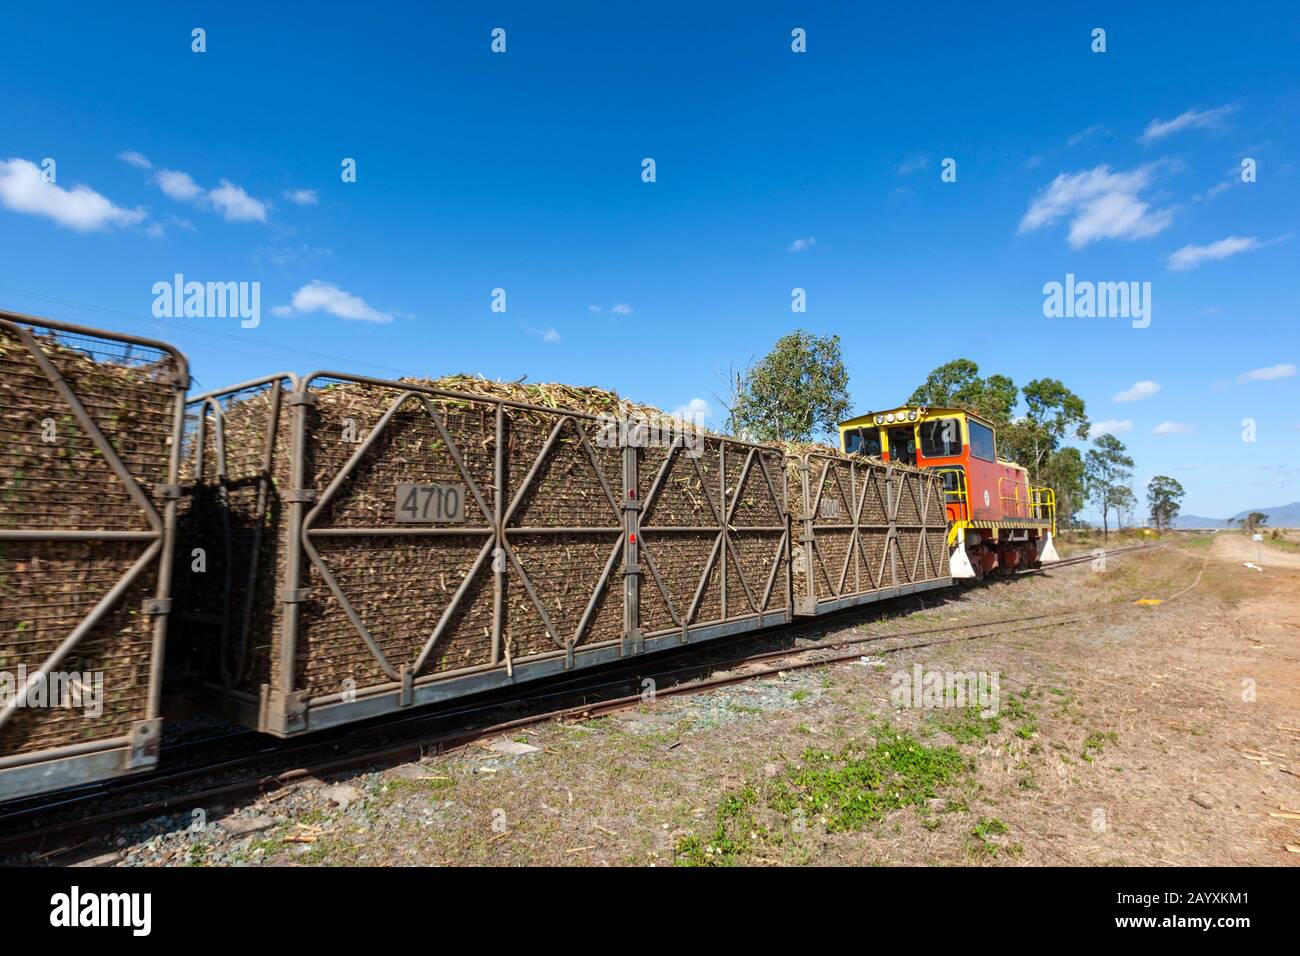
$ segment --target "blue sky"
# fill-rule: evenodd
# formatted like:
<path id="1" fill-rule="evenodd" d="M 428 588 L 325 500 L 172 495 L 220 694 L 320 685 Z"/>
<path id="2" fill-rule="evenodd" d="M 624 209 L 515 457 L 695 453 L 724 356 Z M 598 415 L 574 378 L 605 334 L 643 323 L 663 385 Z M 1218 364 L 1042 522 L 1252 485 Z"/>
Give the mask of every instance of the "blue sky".
<path id="1" fill-rule="evenodd" d="M 841 334 L 858 411 L 900 403 L 936 364 L 962 355 L 1018 381 L 1058 376 L 1085 398 L 1092 421 L 1110 423 L 1136 457 L 1138 489 L 1154 473 L 1174 474 L 1189 489 L 1183 511 L 1213 516 L 1300 499 L 1299 306 L 1300 13 L 1212 4 L 1087 4 L 890 7 L 748 4 L 725 13 L 698 4 L 390 5 L 139 4 L 128 9 L 77 4 L 7 9 L 0 58 L 0 303 L 7 308 L 168 339 L 189 353 L 199 384 L 209 388 L 284 369 L 343 368 L 376 375 L 460 373 L 601 385 L 671 410 L 699 397 L 718 411 L 719 370 L 761 355 L 792 327 Z M 153 285 L 179 272 L 189 280 L 261 282 L 262 323 L 254 329 L 227 318 L 153 319 Z M 1151 326 L 1138 330 L 1124 318 L 1044 318 L 1042 286 L 1068 274 L 1096 282 L 1151 282 Z M 1148 381 L 1160 389 L 1129 402 L 1114 397 Z M 54 184 L 34 176 L 45 157 L 57 161 Z M 792 288 L 806 289 L 807 313 L 790 312 Z M 342 158 L 356 158 L 357 182 L 341 182 Z M 506 29 L 506 54 L 492 54 L 490 32 Z M 793 28 L 807 30 L 807 53 L 791 52 Z M 206 29 L 207 52 L 191 52 L 192 28 Z M 957 160 L 957 182 L 941 182 L 942 159 Z M 641 182 L 642 158 L 655 158 L 657 182 Z M 1106 29 L 1106 53 L 1091 52 L 1093 27 Z M 1257 182 L 1240 182 L 1244 157 L 1256 160 Z M 506 289 L 507 312 L 491 312 L 493 288 Z M 1243 443 L 1241 420 L 1256 420 L 1257 441 Z"/>

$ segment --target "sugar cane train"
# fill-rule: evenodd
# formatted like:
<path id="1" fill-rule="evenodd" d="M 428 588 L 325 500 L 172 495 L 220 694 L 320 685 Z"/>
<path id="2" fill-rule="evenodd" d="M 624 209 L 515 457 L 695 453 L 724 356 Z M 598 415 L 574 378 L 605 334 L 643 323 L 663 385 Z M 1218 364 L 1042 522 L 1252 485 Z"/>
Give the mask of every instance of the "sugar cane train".
<path id="1" fill-rule="evenodd" d="M 184 355 L 164 342 L 0 311 L 0 802 L 157 768 L 165 719 L 197 711 L 283 738 L 516 685 L 525 697 L 532 681 L 634 656 L 730 636 L 1053 560 L 1053 495 L 1029 484 L 1024 468 L 997 458 L 993 426 L 969 409 L 912 407 L 868 414 L 841 425 L 841 447 L 753 442 L 694 429 L 602 390 L 488 381 L 469 377 L 387 380 L 340 372 L 282 373 L 195 395 Z"/>

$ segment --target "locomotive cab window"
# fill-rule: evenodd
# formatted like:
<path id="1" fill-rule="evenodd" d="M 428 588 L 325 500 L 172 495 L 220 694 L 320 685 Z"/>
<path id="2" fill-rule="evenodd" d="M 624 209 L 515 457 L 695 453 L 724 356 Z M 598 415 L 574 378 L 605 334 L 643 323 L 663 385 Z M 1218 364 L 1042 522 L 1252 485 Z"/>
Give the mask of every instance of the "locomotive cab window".
<path id="1" fill-rule="evenodd" d="M 887 429 L 890 461 L 911 465 L 916 465 L 916 446 L 914 429 L 910 426 Z"/>
<path id="2" fill-rule="evenodd" d="M 846 433 L 846 454 L 860 454 L 877 458 L 881 456 L 882 446 L 879 431 L 873 428 L 862 428 Z"/>
<path id="3" fill-rule="evenodd" d="M 970 440 L 970 450 L 973 457 L 992 462 L 996 460 L 995 451 L 994 433 L 992 429 L 973 420 L 969 420 L 968 425 Z"/>
<path id="4" fill-rule="evenodd" d="M 961 455 L 962 449 L 960 419 L 948 417 L 924 422 L 919 426 L 921 454 L 928 458 L 951 457 Z"/>

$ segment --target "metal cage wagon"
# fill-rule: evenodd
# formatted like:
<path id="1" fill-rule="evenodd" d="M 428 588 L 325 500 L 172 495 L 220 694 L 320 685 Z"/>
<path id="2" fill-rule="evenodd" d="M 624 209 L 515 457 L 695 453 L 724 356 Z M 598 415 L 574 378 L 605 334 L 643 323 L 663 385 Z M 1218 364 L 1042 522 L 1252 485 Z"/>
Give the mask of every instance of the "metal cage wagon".
<path id="1" fill-rule="evenodd" d="M 196 397 L 190 404 L 192 503 L 182 533 L 184 554 L 198 546 L 217 558 L 208 573 L 183 580 L 184 620 L 210 634 L 206 681 L 237 720 L 278 736 L 296 734 L 659 649 L 786 622 L 791 618 L 790 539 L 781 451 L 719 436 L 654 443 L 616 435 L 598 415 L 401 382 L 319 371 L 299 380 L 287 374 Z"/>
<path id="2" fill-rule="evenodd" d="M 162 669 L 179 488 L 177 480 L 188 369 L 185 357 L 165 343 L 0 311 L 0 683 L 5 691 L 0 708 L 0 800 L 128 774 L 153 766 L 158 758 Z"/>

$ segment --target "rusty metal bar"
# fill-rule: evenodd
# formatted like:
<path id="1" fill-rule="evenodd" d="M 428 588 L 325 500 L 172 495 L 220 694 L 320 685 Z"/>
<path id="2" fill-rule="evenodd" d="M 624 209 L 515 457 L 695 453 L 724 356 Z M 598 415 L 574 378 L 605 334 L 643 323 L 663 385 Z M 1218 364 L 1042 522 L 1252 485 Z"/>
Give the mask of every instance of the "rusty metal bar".
<path id="1" fill-rule="evenodd" d="M 505 513 L 503 520 L 503 529 L 507 526 L 517 508 L 528 491 L 558 438 L 565 424 L 570 420 L 571 416 L 565 414 L 556 423 L 528 471 L 523 478 Z"/>
<path id="2" fill-rule="evenodd" d="M 302 554 L 304 549 L 303 524 L 305 502 L 295 493 L 289 503 L 288 528 L 283 589 L 287 596 L 293 594 L 300 586 L 302 575 Z M 304 488 L 308 385 L 310 378 L 300 381 L 292 394 L 294 398 L 291 443 L 290 481 L 293 492 Z M 279 692 L 287 699 L 292 696 L 294 689 L 299 602 L 287 601 L 283 608 L 280 654 Z"/>
<path id="3" fill-rule="evenodd" d="M 625 654 L 639 652 L 643 646 L 640 618 L 640 587 L 641 581 L 640 558 L 641 549 L 640 518 L 643 504 L 638 497 L 640 455 L 637 447 L 625 442 L 622 452 L 622 493 L 621 502 L 623 525 L 621 537 L 623 568 L 623 642 L 621 652 Z"/>
<path id="4" fill-rule="evenodd" d="M 205 398 L 199 402 L 200 420 L 206 422 L 209 407 L 213 416 L 213 430 L 216 460 L 215 473 L 223 538 L 224 555 L 223 594 L 220 633 L 219 664 L 223 678 L 229 687 L 233 684 L 227 662 L 229 652 L 234 568 L 234 547 L 230 516 L 227 461 L 225 449 L 225 429 L 224 412 L 218 400 L 213 398 Z"/>
<path id="5" fill-rule="evenodd" d="M 169 619 L 167 610 L 171 596 L 173 573 L 173 560 L 177 531 L 178 498 L 169 495 L 165 501 L 162 519 L 163 531 L 159 544 L 160 550 L 155 598 L 160 611 L 154 615 L 151 654 L 148 703 L 145 720 L 155 720 L 161 717 L 161 705 L 164 657 Z M 181 375 L 173 379 L 174 399 L 173 426 L 168 460 L 169 484 L 179 479 L 185 418 L 185 391 L 188 386 L 188 373 L 182 365 Z"/>
<path id="6" fill-rule="evenodd" d="M 626 536 L 621 534 L 619 538 L 615 540 L 601 574 L 576 628 L 572 641 L 575 646 L 581 642 L 581 638 L 587 627 L 594 612 L 599 599 L 604 591 L 615 563 L 616 563 L 625 544 Z"/>
<path id="7" fill-rule="evenodd" d="M 727 532 L 730 515 L 729 504 L 727 500 L 727 480 L 726 441 L 721 441 L 718 446 L 720 503 L 722 516 L 719 520 L 720 578 L 720 614 L 722 621 L 728 618 L 728 550 L 729 538 Z M 734 499 L 739 501 L 739 488 Z"/>
<path id="8" fill-rule="evenodd" d="M 772 567 L 760 607 L 756 609 L 760 613 L 766 610 L 769 605 L 772 591 L 782 564 L 781 560 L 788 537 L 788 530 L 778 542 L 775 555 L 772 563 Z"/>
<path id="9" fill-rule="evenodd" d="M 281 383 L 283 379 L 277 378 L 273 387 L 266 440 L 263 452 L 261 473 L 258 477 L 258 492 L 249 570 L 246 585 L 244 612 L 241 620 L 239 653 L 236 665 L 233 683 L 240 683 L 245 677 L 251 643 L 252 629 L 255 607 L 255 597 L 265 517 L 270 501 L 275 444 L 278 433 L 279 416 L 283 391 Z"/>
<path id="10" fill-rule="evenodd" d="M 506 612 L 505 587 L 506 564 L 500 542 L 503 538 L 504 501 L 506 492 L 505 441 L 505 406 L 498 402 L 495 407 L 494 483 L 492 520 L 493 524 L 491 543 L 494 551 L 493 568 L 493 616 L 490 657 L 491 663 L 495 665 L 502 660 Z"/>
<path id="11" fill-rule="evenodd" d="M 33 529 L 0 529 L 0 540 L 26 541 L 151 541 L 160 538 L 160 533 L 155 531 L 89 530 L 70 530 L 52 529 L 44 531 Z"/>
<path id="12" fill-rule="evenodd" d="M 305 528 L 301 538 L 301 546 L 354 627 L 368 648 L 383 672 L 392 679 L 399 679 L 399 674 L 388 661 L 362 620 L 346 597 L 336 579 L 326 566 L 311 541 Z M 295 607 L 297 602 L 290 602 L 285 607 Z"/>
<path id="13" fill-rule="evenodd" d="M 452 616 L 478 574 L 484 562 L 494 549 L 495 538 L 490 536 L 484 544 L 447 605 L 412 667 L 412 673 L 417 674 L 422 670 Z M 369 634 L 358 620 L 353 622 L 359 629 L 364 631 L 363 637 Z M 350 614 L 354 614 L 345 599 L 339 599 Z"/>
<path id="14" fill-rule="evenodd" d="M 699 608 L 702 602 L 703 596 L 707 589 L 708 580 L 717 558 L 724 536 L 721 532 L 715 540 L 687 614 L 684 622 L 687 626 L 694 621 Z"/>
<path id="15" fill-rule="evenodd" d="M 799 517 L 802 524 L 802 543 L 804 562 L 804 580 L 805 600 L 815 607 L 816 599 L 815 570 L 814 563 L 816 556 L 816 544 L 814 534 L 812 513 L 810 509 L 810 490 L 809 473 L 811 465 L 811 456 L 806 453 L 798 458 L 798 470 L 800 475 L 801 495 L 800 501 L 803 513 Z"/>
<path id="16" fill-rule="evenodd" d="M 532 601 L 542 620 L 553 642 L 562 649 L 566 649 L 571 646 L 560 636 L 542 602 L 539 597 L 531 580 L 526 573 L 507 538 L 502 538 L 502 546 L 518 574 L 527 594 Z"/>
<path id="17" fill-rule="evenodd" d="M 664 599 L 671 618 L 678 627 L 685 628 L 686 625 L 677 611 L 670 594 L 662 578 L 654 561 L 651 551 L 646 547 L 643 539 L 639 536 L 637 541 L 641 544 L 640 553 L 649 568 L 659 590 Z"/>

